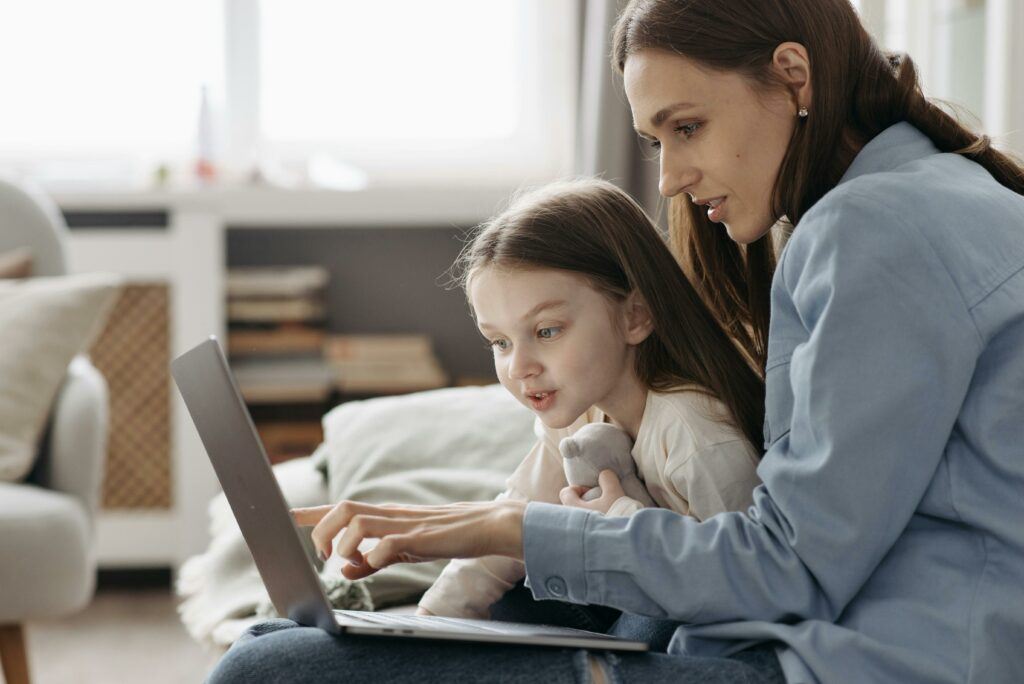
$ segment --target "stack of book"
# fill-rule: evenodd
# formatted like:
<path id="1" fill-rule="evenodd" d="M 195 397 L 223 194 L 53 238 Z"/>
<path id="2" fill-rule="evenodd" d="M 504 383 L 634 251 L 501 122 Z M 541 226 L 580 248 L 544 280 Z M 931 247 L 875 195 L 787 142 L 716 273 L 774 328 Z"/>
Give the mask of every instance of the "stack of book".
<path id="1" fill-rule="evenodd" d="M 241 394 L 248 404 L 272 462 L 311 453 L 322 439 L 320 418 L 328 407 L 334 387 L 334 371 L 324 358 L 325 332 L 325 289 L 329 278 L 327 270 L 321 267 L 298 266 L 290 267 L 233 268 L 229 270 L 227 280 L 228 351 Z"/>
<path id="2" fill-rule="evenodd" d="M 352 396 L 367 396 L 405 393 L 445 387 L 449 380 L 433 350 L 430 338 L 424 335 L 331 335 L 326 342 L 325 355 L 334 372 L 336 388 L 340 394 Z"/>
<path id="3" fill-rule="evenodd" d="M 227 280 L 227 313 L 229 324 L 229 353 L 235 357 L 296 355 L 321 356 L 325 337 L 324 327 L 325 313 L 324 293 L 329 277 L 325 268 L 312 266 L 290 267 L 234 268 L 229 270 Z"/>

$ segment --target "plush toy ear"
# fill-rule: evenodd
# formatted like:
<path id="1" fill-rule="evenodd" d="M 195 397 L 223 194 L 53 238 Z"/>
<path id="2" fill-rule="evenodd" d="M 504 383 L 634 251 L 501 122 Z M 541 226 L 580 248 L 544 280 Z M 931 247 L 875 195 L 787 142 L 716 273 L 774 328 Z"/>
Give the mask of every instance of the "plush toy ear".
<path id="1" fill-rule="evenodd" d="M 581 447 L 578 441 L 572 437 L 566 437 L 559 443 L 559 450 L 564 459 L 573 459 L 578 457 L 581 453 Z"/>

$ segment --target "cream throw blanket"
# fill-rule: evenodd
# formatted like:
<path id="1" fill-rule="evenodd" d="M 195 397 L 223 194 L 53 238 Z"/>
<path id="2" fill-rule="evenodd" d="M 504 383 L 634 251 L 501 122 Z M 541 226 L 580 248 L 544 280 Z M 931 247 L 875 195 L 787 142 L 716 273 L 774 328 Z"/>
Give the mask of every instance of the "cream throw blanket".
<path id="1" fill-rule="evenodd" d="M 412 503 L 425 504 L 492 499 L 505 488 L 505 481 L 533 444 L 533 415 L 498 385 L 454 388 L 342 404 L 323 417 L 325 441 L 311 457 L 281 463 L 273 468 L 289 507 L 310 506 L 347 499 L 376 503 Z M 250 625 L 273 613 L 267 593 L 223 495 L 219 495 L 210 503 L 211 543 L 207 551 L 186 561 L 178 574 L 179 613 L 188 632 L 202 644 L 228 646 Z M 445 562 L 393 566 L 359 583 L 349 583 L 340 576 L 341 561 L 333 556 L 322 568 L 311 553 L 335 607 L 378 609 L 415 602 L 443 569 Z"/>

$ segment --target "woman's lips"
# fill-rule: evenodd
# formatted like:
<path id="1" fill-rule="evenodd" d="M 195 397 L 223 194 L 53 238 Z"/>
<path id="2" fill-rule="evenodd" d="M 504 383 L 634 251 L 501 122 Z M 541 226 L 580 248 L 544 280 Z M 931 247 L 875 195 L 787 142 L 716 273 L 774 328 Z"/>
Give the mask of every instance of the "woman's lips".
<path id="1" fill-rule="evenodd" d="M 533 410 L 542 412 L 547 410 L 550 408 L 554 401 L 557 391 L 549 391 L 551 392 L 541 393 L 547 395 L 542 398 L 539 398 L 533 395 L 526 395 L 529 401 Z"/>
<path id="2" fill-rule="evenodd" d="M 724 206 L 727 198 L 723 197 L 711 201 L 708 206 L 707 215 L 712 222 L 721 222 L 724 216 Z"/>

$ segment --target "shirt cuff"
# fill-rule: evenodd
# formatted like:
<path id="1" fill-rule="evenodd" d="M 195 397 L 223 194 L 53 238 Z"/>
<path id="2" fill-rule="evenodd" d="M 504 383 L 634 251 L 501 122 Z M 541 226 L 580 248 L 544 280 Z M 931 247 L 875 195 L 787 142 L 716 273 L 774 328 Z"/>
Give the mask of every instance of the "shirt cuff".
<path id="1" fill-rule="evenodd" d="M 606 517 L 628 517 L 643 509 L 644 505 L 640 502 L 627 496 L 622 496 L 611 505 L 606 513 Z"/>
<path id="2" fill-rule="evenodd" d="M 590 516 L 600 514 L 580 508 L 531 501 L 527 506 L 523 526 L 524 559 L 526 570 L 526 585 L 537 599 L 551 599 L 582 604 L 587 603 L 584 536 Z"/>

